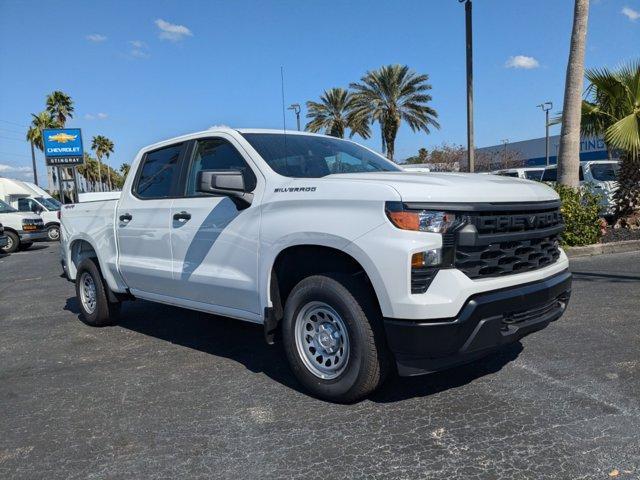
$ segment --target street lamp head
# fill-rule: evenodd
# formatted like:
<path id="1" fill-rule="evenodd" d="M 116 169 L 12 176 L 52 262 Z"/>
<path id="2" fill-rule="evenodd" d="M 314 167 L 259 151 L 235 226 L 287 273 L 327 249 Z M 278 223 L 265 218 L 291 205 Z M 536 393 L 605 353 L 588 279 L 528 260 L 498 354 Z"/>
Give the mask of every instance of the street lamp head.
<path id="1" fill-rule="evenodd" d="M 545 102 L 537 106 L 537 107 L 541 108 L 544 112 L 551 110 L 553 107 L 553 103 L 549 101 L 547 102 Z"/>
<path id="2" fill-rule="evenodd" d="M 288 107 L 288 110 L 293 110 L 296 114 L 300 113 L 301 109 L 301 108 L 300 104 L 296 103 L 292 104 Z"/>

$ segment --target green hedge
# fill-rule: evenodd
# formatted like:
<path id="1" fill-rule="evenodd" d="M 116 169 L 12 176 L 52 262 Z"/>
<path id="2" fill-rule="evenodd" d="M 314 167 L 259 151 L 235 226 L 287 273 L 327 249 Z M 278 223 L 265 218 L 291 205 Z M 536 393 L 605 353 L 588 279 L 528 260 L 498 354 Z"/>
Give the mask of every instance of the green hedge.
<path id="1" fill-rule="evenodd" d="M 583 188 L 575 189 L 557 184 L 553 187 L 559 195 L 562 203 L 561 211 L 565 224 L 565 230 L 562 235 L 561 242 L 563 246 L 579 246 L 593 244 L 599 242 L 601 235 L 599 215 L 599 196 L 592 193 Z"/>

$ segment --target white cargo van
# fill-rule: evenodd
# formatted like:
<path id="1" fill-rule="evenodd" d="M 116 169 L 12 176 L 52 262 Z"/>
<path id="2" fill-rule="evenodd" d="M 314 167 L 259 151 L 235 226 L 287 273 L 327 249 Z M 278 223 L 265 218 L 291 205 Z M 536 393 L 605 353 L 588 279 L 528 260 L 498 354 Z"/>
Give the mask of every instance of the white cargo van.
<path id="1" fill-rule="evenodd" d="M 61 204 L 44 190 L 35 184 L 7 178 L 0 178 L 0 199 L 4 201 L 21 212 L 29 212 L 38 214 L 42 217 L 47 234 L 49 240 L 55 241 L 59 239 L 59 223 L 58 214 Z"/>
<path id="2" fill-rule="evenodd" d="M 36 214 L 19 212 L 8 204 L 0 200 L 0 222 L 3 226 L 4 234 L 7 237 L 5 245 L 0 248 L 3 253 L 13 253 L 19 248 L 29 248 L 33 242 L 47 240 L 47 234 L 41 217 Z"/>

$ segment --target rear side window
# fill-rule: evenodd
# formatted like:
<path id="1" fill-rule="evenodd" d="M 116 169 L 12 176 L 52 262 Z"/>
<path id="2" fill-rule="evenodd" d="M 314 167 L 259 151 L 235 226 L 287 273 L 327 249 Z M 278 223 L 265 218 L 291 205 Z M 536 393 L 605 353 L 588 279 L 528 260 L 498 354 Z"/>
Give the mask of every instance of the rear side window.
<path id="1" fill-rule="evenodd" d="M 171 196 L 173 183 L 178 171 L 178 163 L 183 144 L 178 144 L 156 150 L 148 153 L 144 156 L 134 190 L 137 196 L 144 199 L 161 198 L 166 198 Z"/>
<path id="2" fill-rule="evenodd" d="M 525 171 L 525 178 L 531 180 L 535 180 L 540 181 L 542 176 L 543 170 L 528 170 L 530 171 Z"/>

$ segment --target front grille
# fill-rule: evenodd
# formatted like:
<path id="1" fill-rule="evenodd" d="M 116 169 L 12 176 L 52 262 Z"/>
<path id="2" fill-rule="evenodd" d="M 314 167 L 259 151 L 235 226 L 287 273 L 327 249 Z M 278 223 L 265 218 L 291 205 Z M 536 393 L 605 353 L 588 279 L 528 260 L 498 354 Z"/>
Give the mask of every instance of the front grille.
<path id="1" fill-rule="evenodd" d="M 558 204 L 539 206 L 533 204 L 528 207 L 520 204 L 517 211 L 507 210 L 491 210 L 465 213 L 466 226 L 457 232 L 458 238 L 454 259 L 454 266 L 473 279 L 499 276 L 520 273 L 545 267 L 555 262 L 560 257 L 559 238 L 563 223 Z"/>
<path id="2" fill-rule="evenodd" d="M 492 277 L 524 272 L 541 268 L 555 262 L 559 256 L 558 235 L 533 239 L 495 243 L 484 246 L 459 246 L 456 251 L 455 260 L 455 267 L 462 271 L 470 278 Z"/>

